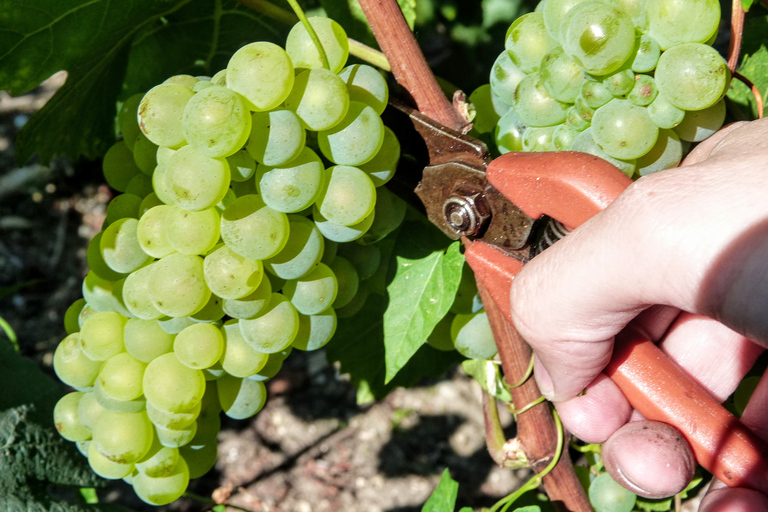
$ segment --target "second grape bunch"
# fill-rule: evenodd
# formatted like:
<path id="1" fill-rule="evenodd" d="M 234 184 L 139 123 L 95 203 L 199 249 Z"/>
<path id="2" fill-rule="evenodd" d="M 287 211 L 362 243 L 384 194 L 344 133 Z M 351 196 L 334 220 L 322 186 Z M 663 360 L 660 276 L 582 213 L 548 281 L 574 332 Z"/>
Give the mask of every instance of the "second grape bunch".
<path id="1" fill-rule="evenodd" d="M 311 18 L 310 22 L 326 51 L 328 68 L 304 26 L 298 23 L 290 32 L 284 49 L 270 42 L 255 42 L 238 49 L 225 69 L 211 77 L 174 76 L 144 93 L 127 98 L 117 116 L 122 139 L 107 152 L 103 166 L 105 178 L 120 194 L 108 204 L 104 226 L 88 247 L 89 272 L 83 283 L 83 297 L 64 316 L 68 335 L 55 351 L 54 368 L 60 380 L 76 389 L 57 404 L 53 418 L 61 435 L 76 443 L 96 473 L 104 477 L 129 481 L 142 499 L 154 505 L 172 502 L 186 490 L 189 479 L 202 475 L 214 465 L 221 412 L 237 420 L 257 414 L 267 399 L 264 381 L 274 376 L 291 350 L 315 350 L 325 345 L 335 333 L 337 316 L 352 316 L 362 307 L 369 292 L 384 293 L 384 274 L 379 243 L 403 221 L 406 204 L 383 186 L 393 177 L 400 152 L 398 140 L 379 118 L 388 101 L 388 86 L 379 71 L 367 65 L 346 65 L 349 41 L 340 26 L 328 18 Z"/>

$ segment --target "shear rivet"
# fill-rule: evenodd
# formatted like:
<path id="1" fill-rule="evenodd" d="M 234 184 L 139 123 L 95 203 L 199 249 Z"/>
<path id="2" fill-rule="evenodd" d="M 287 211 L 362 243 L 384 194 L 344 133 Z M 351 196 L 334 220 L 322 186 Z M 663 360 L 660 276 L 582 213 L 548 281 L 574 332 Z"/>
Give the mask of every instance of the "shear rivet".
<path id="1" fill-rule="evenodd" d="M 453 230 L 458 234 L 462 236 L 473 236 L 478 234 L 484 227 L 488 217 L 484 212 L 484 205 L 478 204 L 482 199 L 479 194 L 474 194 L 470 196 L 451 196 L 443 203 L 443 211 L 446 221 Z"/>

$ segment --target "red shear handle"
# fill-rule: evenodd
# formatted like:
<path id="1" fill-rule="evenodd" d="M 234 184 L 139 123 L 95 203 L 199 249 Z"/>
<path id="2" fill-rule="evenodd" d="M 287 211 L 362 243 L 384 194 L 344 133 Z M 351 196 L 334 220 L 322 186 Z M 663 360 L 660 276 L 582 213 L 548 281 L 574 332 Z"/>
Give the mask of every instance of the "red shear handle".
<path id="1" fill-rule="evenodd" d="M 690 444 L 700 465 L 729 485 L 749 487 L 768 494 L 768 444 L 752 432 L 718 403 L 655 345 L 635 329 L 629 328 L 617 335 L 613 358 L 606 370 L 611 379 L 618 385 L 633 407 L 649 420 L 661 421 L 677 427 Z M 605 160 L 581 153 L 558 152 L 554 153 L 509 153 L 491 162 L 487 172 L 488 181 L 530 217 L 551 216 L 570 228 L 575 228 L 613 201 L 632 181 Z M 484 284 L 507 318 L 511 321 L 509 293 L 513 277 L 521 270 L 522 264 L 484 242 L 473 242 L 467 249 L 465 255 L 478 280 Z"/>

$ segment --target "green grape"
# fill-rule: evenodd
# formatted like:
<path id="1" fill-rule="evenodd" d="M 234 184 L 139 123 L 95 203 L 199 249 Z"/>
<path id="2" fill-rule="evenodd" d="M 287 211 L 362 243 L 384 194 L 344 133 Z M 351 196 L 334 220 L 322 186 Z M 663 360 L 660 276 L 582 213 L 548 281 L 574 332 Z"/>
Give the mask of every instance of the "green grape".
<path id="1" fill-rule="evenodd" d="M 169 164 L 158 164 L 152 176 L 152 184 L 154 192 L 162 204 L 174 204 L 176 200 L 174 195 L 172 195 L 170 185 L 172 184 L 167 178 L 169 171 Z"/>
<path id="2" fill-rule="evenodd" d="M 321 262 L 327 265 L 334 259 L 338 251 L 339 243 L 331 240 L 325 239 L 325 248 Z"/>
<path id="3" fill-rule="evenodd" d="M 226 375 L 217 381 L 218 396 L 224 413 L 229 417 L 235 419 L 246 419 L 256 414 L 263 406 L 266 402 L 266 386 L 261 382 L 248 379 L 242 379 Z"/>
<path id="4" fill-rule="evenodd" d="M 82 395 L 78 403 L 78 419 L 80 423 L 91 431 L 99 417 L 106 409 L 98 403 L 98 399 L 94 392 L 87 392 Z"/>
<path id="5" fill-rule="evenodd" d="M 633 493 L 614 481 L 608 473 L 603 473 L 599 475 L 590 483 L 588 492 L 590 501 L 596 512 L 628 512 L 633 511 L 637 496 Z"/>
<path id="6" fill-rule="evenodd" d="M 373 158 L 382 146 L 384 134 L 384 125 L 377 112 L 371 107 L 363 103 L 351 101 L 345 117 L 333 127 L 318 133 L 318 143 L 323 155 L 331 161 L 337 164 L 353 166 L 365 164 Z"/>
<path id="7" fill-rule="evenodd" d="M 157 150 L 158 146 L 153 143 L 145 136 L 143 132 L 140 132 L 133 146 L 133 159 L 135 164 L 141 172 L 149 176 L 152 175 L 157 163 L 156 158 Z"/>
<path id="8" fill-rule="evenodd" d="M 541 82 L 552 97 L 559 101 L 566 103 L 573 103 L 578 95 L 585 80 L 585 74 L 580 65 L 566 54 L 559 45 L 552 49 L 543 57 L 539 71 Z"/>
<path id="9" fill-rule="evenodd" d="M 629 100 L 636 105 L 646 107 L 651 104 L 658 94 L 658 89 L 653 78 L 648 75 L 637 75 L 632 91 L 628 95 Z"/>
<path id="10" fill-rule="evenodd" d="M 588 153 L 597 156 L 607 161 L 617 167 L 625 174 L 630 177 L 635 173 L 636 163 L 636 159 L 624 160 L 612 157 L 605 152 L 595 141 L 592 134 L 593 128 L 589 127 L 580 133 L 573 142 L 570 150 Z"/>
<path id="11" fill-rule="evenodd" d="M 296 113 L 305 128 L 315 131 L 328 130 L 343 120 L 349 107 L 349 93 L 343 80 L 333 73 L 325 69 L 317 68 L 301 72 L 296 76 L 294 86 L 290 94 L 285 100 L 285 107 Z"/>
<path id="12" fill-rule="evenodd" d="M 144 394 L 148 402 L 160 409 L 171 412 L 181 412 L 190 410 L 199 403 L 205 390 L 205 379 L 201 371 L 189 368 L 180 363 L 173 353 L 168 353 L 157 357 L 148 364 L 144 372 L 143 383 Z"/>
<path id="13" fill-rule="evenodd" d="M 242 182 L 247 180 L 255 174 L 256 166 L 256 162 L 249 152 L 245 150 L 240 150 L 226 158 L 230 168 L 230 173 L 232 181 L 237 182 Z M 221 201 L 226 201 L 226 195 L 225 198 Z M 254 124 L 253 131 L 256 128 Z"/>
<path id="14" fill-rule="evenodd" d="M 474 90 L 469 97 L 469 101 L 475 109 L 476 115 L 473 121 L 472 129 L 476 132 L 482 134 L 492 132 L 500 118 L 509 108 L 492 90 L 490 84 L 483 84 Z"/>
<path id="15" fill-rule="evenodd" d="M 125 192 L 130 180 L 141 172 L 134 162 L 132 150 L 128 145 L 126 141 L 119 141 L 111 146 L 107 151 L 103 159 L 102 168 L 104 177 L 108 184 L 114 189 L 120 192 Z"/>
<path id="16" fill-rule="evenodd" d="M 692 142 L 700 142 L 708 138 L 721 128 L 724 122 L 726 114 L 726 107 L 723 99 L 710 107 L 700 110 L 686 112 L 684 118 L 674 129 L 681 140 Z"/>
<path id="17" fill-rule="evenodd" d="M 123 296 L 123 291 L 126 280 L 126 277 L 114 282 L 112 290 L 112 298 L 115 311 L 127 318 L 131 318 L 136 317 L 130 311 L 125 303 Z"/>
<path id="18" fill-rule="evenodd" d="M 290 346 L 282 351 L 272 354 L 270 354 L 266 364 L 263 369 L 247 379 L 262 382 L 273 378 L 280 370 L 284 361 L 290 354 L 294 347 Z"/>
<path id="19" fill-rule="evenodd" d="M 186 210 L 197 211 L 213 207 L 223 199 L 227 191 L 231 177 L 229 166 L 225 159 L 206 156 L 196 150 L 193 146 L 188 145 L 182 147 L 173 154 L 167 167 L 164 177 L 168 202 L 155 185 L 155 190 L 161 200 L 167 204 L 174 204 Z"/>
<path id="20" fill-rule="evenodd" d="M 153 263 L 130 274 L 126 279 L 122 289 L 122 297 L 125 304 L 128 309 L 135 317 L 146 320 L 153 320 L 164 316 L 153 304 L 150 298 L 149 290 L 153 284 L 151 274 L 154 263 Z"/>
<path id="21" fill-rule="evenodd" d="M 105 411 L 99 415 L 94 425 L 92 433 L 93 437 L 92 444 L 99 452 L 113 462 L 128 463 L 134 463 L 142 458 L 151 448 L 154 436 L 153 427 L 146 412 L 128 413 Z"/>
<path id="22" fill-rule="evenodd" d="M 142 396 L 143 392 L 142 387 L 142 379 L 146 364 L 130 355 L 128 352 L 122 352 L 107 359 L 98 375 L 99 385 L 103 393 L 117 400 L 128 401 L 136 399 Z"/>
<path id="23" fill-rule="evenodd" d="M 545 26 L 549 34 L 553 39 L 562 43 L 565 35 L 565 28 L 564 23 L 566 20 L 566 16 L 573 7 L 588 0 L 548 0 L 539 3 L 543 5 L 543 13 Z"/>
<path id="24" fill-rule="evenodd" d="M 200 154 L 213 158 L 230 156 L 242 148 L 248 139 L 251 127 L 251 118 L 249 110 L 239 94 L 223 86 L 211 86 L 195 94 L 185 107 L 182 119 L 183 132 L 186 139 Z"/>
<path id="25" fill-rule="evenodd" d="M 90 271 L 102 279 L 109 281 L 116 281 L 124 277 L 125 274 L 116 272 L 109 267 L 104 260 L 101 250 L 100 245 L 103 232 L 99 232 L 89 242 L 86 254 L 87 262 Z"/>
<path id="26" fill-rule="evenodd" d="M 220 358 L 220 362 L 223 369 L 228 374 L 233 376 L 242 378 L 247 377 L 256 373 L 264 367 L 267 362 L 269 355 L 252 347 L 244 337 L 240 327 L 240 322 L 236 320 L 231 320 L 226 322 L 220 331 L 224 341 L 222 354 Z"/>
<path id="27" fill-rule="evenodd" d="M 153 264 L 150 273 L 149 296 L 153 306 L 165 315 L 175 317 L 185 317 L 193 314 L 200 310 L 209 300 L 211 292 L 205 282 L 203 271 L 203 259 L 198 256 L 175 253 L 164 257 Z"/>
<path id="28" fill-rule="evenodd" d="M 511 107 L 510 110 L 502 116 L 497 125 L 495 132 L 495 141 L 499 151 L 503 154 L 509 152 L 522 151 L 522 138 L 525 125 L 520 120 L 514 110 Z"/>
<path id="29" fill-rule="evenodd" d="M 283 287 L 283 295 L 288 298 L 299 313 L 303 315 L 316 315 L 330 308 L 336 298 L 338 287 L 336 276 L 326 264 L 319 263 L 311 272 L 297 279 L 289 279 Z"/>
<path id="30" fill-rule="evenodd" d="M 346 259 L 355 267 L 360 281 L 368 279 L 372 276 L 381 265 L 382 257 L 380 248 L 376 245 L 344 244 L 338 248 L 338 255 Z"/>
<path id="31" fill-rule="evenodd" d="M 78 321 L 79 315 L 86 303 L 85 299 L 81 298 L 71 304 L 66 311 L 64 315 L 64 327 L 67 334 L 72 334 L 78 332 L 80 328 Z"/>
<path id="32" fill-rule="evenodd" d="M 373 211 L 364 219 L 358 223 L 348 226 L 338 224 L 326 219 L 320 212 L 315 204 L 312 211 L 313 220 L 318 228 L 325 238 L 340 243 L 353 241 L 358 239 L 366 233 L 373 223 L 375 211 Z"/>
<path id="33" fill-rule="evenodd" d="M 142 131 L 150 141 L 159 146 L 175 148 L 182 146 L 186 141 L 182 126 L 182 118 L 186 105 L 195 94 L 189 87 L 174 83 L 163 83 L 152 88 L 143 96 L 138 109 L 138 121 Z"/>
<path id="34" fill-rule="evenodd" d="M 576 99 L 576 100 L 572 108 L 575 108 L 578 113 L 582 118 L 584 120 L 591 123 L 595 112 L 595 109 L 589 106 L 586 99 L 580 94 Z"/>
<path id="35" fill-rule="evenodd" d="M 326 345 L 334 335 L 337 324 L 337 320 L 336 313 L 332 307 L 320 313 L 309 315 L 299 314 L 299 329 L 297 335 L 292 344 L 293 347 L 304 351 L 310 351 L 319 349 Z"/>
<path id="36" fill-rule="evenodd" d="M 136 195 L 142 200 L 148 195 L 154 193 L 151 177 L 144 174 L 138 174 L 129 181 L 125 193 Z"/>
<path id="37" fill-rule="evenodd" d="M 587 106 L 593 109 L 601 107 L 613 99 L 613 95 L 608 88 L 606 83 L 602 81 L 585 80 L 582 84 L 580 90 L 580 94 L 576 97 L 581 99 Z"/>
<path id="38" fill-rule="evenodd" d="M 494 338 L 486 312 L 481 312 L 474 314 L 457 314 L 452 322 L 450 332 L 455 348 L 461 355 L 470 359 L 488 359 L 494 356 L 497 352 L 497 350 Z"/>
<path id="39" fill-rule="evenodd" d="M 391 262 L 391 256 L 395 241 L 394 236 L 377 243 L 382 255 L 381 259 L 381 263 L 374 273 L 369 278 L 365 280 L 365 284 L 369 291 L 378 295 L 387 296 L 387 287 L 389 283 L 389 266 Z"/>
<path id="40" fill-rule="evenodd" d="M 236 198 L 237 196 L 234 191 L 230 188 L 225 195 L 225 197 L 215 206 L 220 215 Z M 250 179 L 249 182 L 253 182 Z"/>
<path id="41" fill-rule="evenodd" d="M 191 479 L 200 478 L 211 470 L 215 465 L 218 455 L 217 443 L 213 442 L 202 446 L 195 446 L 187 445 L 179 448 L 179 453 L 185 460 L 188 465 Z"/>
<path id="42" fill-rule="evenodd" d="M 194 92 L 198 92 L 206 88 L 216 85 L 223 85 L 221 84 L 215 84 L 209 80 L 199 80 L 199 81 L 195 83 L 192 89 Z"/>
<path id="43" fill-rule="evenodd" d="M 491 70 L 490 77 L 490 86 L 493 94 L 499 97 L 505 103 L 509 105 L 513 104 L 516 89 L 521 81 L 526 77 L 526 73 L 517 66 L 512 59 L 507 51 L 501 53 L 494 63 Z"/>
<path id="44" fill-rule="evenodd" d="M 358 288 L 357 292 L 351 300 L 344 306 L 334 309 L 338 318 L 348 318 L 355 315 L 363 308 L 370 293 L 367 283 L 363 282 Z"/>
<path id="45" fill-rule="evenodd" d="M 405 218 L 406 210 L 406 203 L 401 199 L 390 191 L 385 187 L 378 187 L 376 190 L 376 203 L 374 209 L 374 217 L 372 225 L 368 230 L 360 239 L 359 243 L 364 244 L 372 244 L 381 240 L 400 226 Z"/>
<path id="46" fill-rule="evenodd" d="M 321 259 L 324 249 L 324 238 L 312 221 L 297 215 L 289 215 L 290 230 L 288 240 L 282 251 L 275 256 L 264 261 L 264 267 L 273 274 L 283 279 L 295 279 L 305 275 L 313 269 Z"/>
<path id="47" fill-rule="evenodd" d="M 223 299 L 212 293 L 207 303 L 197 312 L 191 315 L 189 318 L 196 322 L 207 323 L 215 323 L 222 319 L 225 315 L 223 308 Z"/>
<path id="48" fill-rule="evenodd" d="M 229 316 L 236 319 L 245 319 L 255 317 L 269 302 L 272 292 L 272 287 L 270 279 L 264 276 L 261 280 L 257 288 L 250 294 L 244 297 L 237 299 L 224 299 L 222 306 L 225 313 Z"/>
<path id="49" fill-rule="evenodd" d="M 138 360 L 147 363 L 159 356 L 167 353 L 172 350 L 174 340 L 174 336 L 164 331 L 156 320 L 148 320 L 136 318 L 132 318 L 127 321 L 124 328 L 124 343 L 126 352 Z"/>
<path id="50" fill-rule="evenodd" d="M 649 116 L 658 127 L 664 129 L 669 129 L 673 128 L 681 123 L 685 115 L 685 110 L 679 108 L 673 105 L 658 91 L 655 99 L 648 105 L 647 110 Z"/>
<path id="51" fill-rule="evenodd" d="M 331 305 L 336 309 L 347 305 L 354 297 L 357 293 L 359 286 L 359 277 L 355 268 L 348 260 L 338 255 L 328 266 L 333 272 L 336 277 L 338 286 L 338 290 L 335 301 Z"/>
<path id="52" fill-rule="evenodd" d="M 221 217 L 221 236 L 228 247 L 238 254 L 247 258 L 258 260 L 269 258 L 279 253 L 287 243 L 289 232 L 289 222 L 286 214 L 273 209 L 266 205 L 261 196 L 253 194 L 239 197 L 225 209 Z"/>
<path id="53" fill-rule="evenodd" d="M 179 75 L 174 75 L 166 79 L 163 83 L 166 84 L 175 84 L 182 85 L 190 89 L 192 89 L 199 81 L 199 79 L 193 76 L 186 74 L 177 74 Z"/>
<path id="54" fill-rule="evenodd" d="M 345 83 L 349 92 L 350 97 L 350 101 L 356 101 L 361 102 L 372 107 L 378 115 L 382 114 L 387 105 L 389 97 L 389 89 L 385 79 L 381 72 L 375 68 L 371 66 L 363 64 L 354 64 L 344 68 L 338 75 Z"/>
<path id="55" fill-rule="evenodd" d="M 449 313 L 439 321 L 427 339 L 427 344 L 433 348 L 442 351 L 452 351 L 456 350 L 451 336 L 451 326 L 456 314 Z"/>
<path id="56" fill-rule="evenodd" d="M 143 397 L 141 398 L 130 400 L 120 400 L 109 395 L 104 392 L 101 387 L 100 381 L 98 378 L 93 385 L 93 393 L 97 401 L 105 410 L 120 413 L 139 413 L 144 411 L 146 407 L 146 401 Z"/>
<path id="57" fill-rule="evenodd" d="M 123 332 L 127 319 L 118 313 L 114 312 L 99 312 L 90 316 L 84 323 L 80 332 L 80 343 L 83 354 L 93 361 L 104 361 L 116 354 L 124 351 Z"/>
<path id="58" fill-rule="evenodd" d="M 607 75 L 619 69 L 631 56 L 635 46 L 635 29 L 630 19 L 622 12 L 602 2 L 589 1 L 580 3 L 568 11 L 563 19 L 565 24 L 562 43 L 564 51 L 583 67 L 586 72 L 596 75 Z"/>
<path id="59" fill-rule="evenodd" d="M 173 249 L 181 253 L 189 255 L 202 255 L 211 250 L 219 241 L 220 233 L 220 217 L 216 207 L 198 211 L 188 211 L 172 205 L 166 215 L 164 223 L 168 242 Z"/>
<path id="60" fill-rule="evenodd" d="M 679 138 L 675 131 L 667 129 L 661 129 L 657 141 L 653 148 L 645 155 L 637 159 L 637 172 L 642 176 L 661 170 L 677 167 L 682 159 L 683 153 L 683 148 Z"/>
<path id="61" fill-rule="evenodd" d="M 146 254 L 154 258 L 161 258 L 175 252 L 175 250 L 170 243 L 166 229 L 168 213 L 175 207 L 162 204 L 152 207 L 143 214 L 139 220 L 137 227 L 137 236 L 140 247 Z"/>
<path id="62" fill-rule="evenodd" d="M 137 234 L 138 220 L 134 218 L 121 218 L 110 225 L 103 231 L 100 243 L 100 247 L 104 261 L 109 268 L 119 273 L 130 273 L 143 266 L 151 260 L 150 256 L 145 253 L 140 246 Z"/>
<path id="63" fill-rule="evenodd" d="M 701 110 L 713 105 L 721 99 L 727 90 L 730 80 L 730 72 L 726 62 L 715 49 L 707 45 L 698 43 L 685 43 L 673 47 L 661 54 L 655 73 L 655 80 L 660 92 L 669 103 L 683 110 Z"/>
<path id="64" fill-rule="evenodd" d="M 255 291 L 262 281 L 263 275 L 263 265 L 261 260 L 255 260 L 243 257 L 233 251 L 227 246 L 223 244 L 205 257 L 203 268 L 206 283 L 214 294 L 224 299 L 237 299 L 247 296 Z"/>
<path id="65" fill-rule="evenodd" d="M 608 91 L 615 97 L 625 98 L 632 90 L 635 84 L 635 74 L 633 70 L 627 67 L 622 67 L 621 69 L 608 76 L 604 77 L 602 81 Z"/>
<path id="66" fill-rule="evenodd" d="M 337 165 L 326 170 L 325 186 L 317 200 L 317 206 L 323 217 L 336 224 L 351 226 L 364 220 L 374 209 L 376 196 L 375 187 L 368 175 L 356 167 L 341 165 Z"/>
<path id="67" fill-rule="evenodd" d="M 556 42 L 547 34 L 542 13 L 533 12 L 524 15 L 516 19 L 508 29 L 505 39 L 505 47 L 513 62 L 525 73 L 530 73 L 538 70 L 544 56 L 556 46 Z"/>
<path id="68" fill-rule="evenodd" d="M 272 167 L 286 164 L 296 158 L 301 152 L 305 145 L 306 135 L 305 130 L 296 114 L 289 110 L 276 110 L 267 112 L 256 112 L 252 114 L 252 127 L 246 147 L 248 154 L 259 163 Z"/>
<path id="69" fill-rule="evenodd" d="M 78 324 L 81 328 L 84 322 L 91 316 L 97 312 L 96 310 L 86 303 L 86 304 L 82 309 L 78 317 Z"/>
<path id="70" fill-rule="evenodd" d="M 230 59 L 226 69 L 226 84 L 221 84 L 245 97 L 250 102 L 249 109 L 255 111 L 264 111 L 273 109 L 282 103 L 290 93 L 294 85 L 294 68 L 290 58 L 283 48 L 269 42 L 254 42 L 246 45 L 239 49 Z M 212 82 L 217 82 L 212 77 Z"/>
<path id="71" fill-rule="evenodd" d="M 372 159 L 357 167 L 370 177 L 376 187 L 380 187 L 389 181 L 395 174 L 401 151 L 399 140 L 393 131 L 389 127 L 384 126 L 383 138 L 380 149 Z"/>
<path id="72" fill-rule="evenodd" d="M 536 72 L 530 74 L 520 82 L 515 92 L 514 100 L 511 105 L 517 116 L 522 122 L 530 126 L 541 127 L 552 126 L 563 122 L 568 105 L 559 101 L 552 97 L 541 82 L 540 74 Z"/>
<path id="73" fill-rule="evenodd" d="M 197 432 L 197 423 L 193 422 L 187 427 L 176 429 L 166 428 L 158 426 L 155 426 L 156 435 L 162 446 L 172 448 L 178 448 L 187 444 L 193 439 Z"/>
<path id="74" fill-rule="evenodd" d="M 661 49 L 665 50 L 683 43 L 705 43 L 716 33 L 720 20 L 720 3 L 716 0 L 646 0 L 645 8 L 648 21 L 648 28 L 647 33 L 657 41 Z"/>
<path id="75" fill-rule="evenodd" d="M 310 147 L 304 147 L 298 157 L 280 166 L 271 166 L 259 164 L 256 174 L 256 182 L 263 201 L 272 209 L 286 213 L 294 213 L 305 209 L 312 205 L 320 192 L 323 185 L 324 173 L 324 166 L 319 156 Z"/>
<path id="76" fill-rule="evenodd" d="M 161 409 L 147 401 L 146 411 L 149 418 L 153 425 L 168 429 L 183 429 L 193 424 L 197 419 L 201 411 L 201 402 L 198 403 L 189 410 L 177 412 L 172 412 Z"/>
<path id="77" fill-rule="evenodd" d="M 638 158 L 647 153 L 656 142 L 658 135 L 658 128 L 653 122 L 644 108 L 634 105 L 628 100 L 615 99 L 596 110 L 592 123 L 592 134 L 595 140 L 606 153 L 613 157 L 627 160 Z"/>
<path id="78" fill-rule="evenodd" d="M 140 205 L 139 210 L 140 215 L 139 219 L 148 211 L 152 208 L 160 205 L 164 204 L 158 197 L 154 192 L 152 192 L 144 197 Z"/>
<path id="79" fill-rule="evenodd" d="M 134 470 L 134 464 L 117 462 L 111 460 L 97 450 L 93 442 L 91 442 L 88 448 L 87 456 L 90 467 L 97 475 L 107 479 L 121 479 L 131 474 Z"/>
<path id="80" fill-rule="evenodd" d="M 173 471 L 177 464 L 180 456 L 178 448 L 168 447 L 163 446 L 156 438 L 152 446 L 147 454 L 139 461 L 135 462 L 135 468 L 141 473 L 154 478 L 161 477 Z"/>
<path id="81" fill-rule="evenodd" d="M 556 148 L 553 140 L 553 136 L 556 126 L 552 126 L 548 127 L 532 127 L 527 129 L 523 134 L 522 144 L 523 146 L 523 151 L 530 152 L 537 152 L 554 151 Z"/>
<path id="82" fill-rule="evenodd" d="M 176 152 L 178 148 L 171 148 L 163 146 L 159 146 L 157 150 L 156 156 L 156 160 L 158 165 L 167 165 L 169 162 L 172 155 Z"/>
<path id="83" fill-rule="evenodd" d="M 637 48 L 636 53 L 631 63 L 631 69 L 637 73 L 648 73 L 654 70 L 660 57 L 661 51 L 658 43 L 650 36 L 645 33 L 638 37 L 636 42 Z"/>
<path id="84" fill-rule="evenodd" d="M 176 318 L 172 317 L 165 317 L 165 318 L 157 320 L 158 325 L 167 333 L 173 335 L 177 334 L 190 325 L 197 323 L 190 317 L 180 317 Z"/>
<path id="85" fill-rule="evenodd" d="M 134 477 L 132 481 L 133 488 L 137 495 L 145 502 L 152 505 L 165 505 L 170 503 L 181 497 L 186 490 L 189 483 L 189 471 L 186 463 L 184 459 L 180 457 L 176 466 L 173 470 L 160 477 L 151 477 L 139 471 Z"/>
<path id="86" fill-rule="evenodd" d="M 57 402 L 54 408 L 53 415 L 54 423 L 60 435 L 71 442 L 91 440 L 91 431 L 80 422 L 78 410 L 80 402 L 85 393 L 79 392 L 73 392 L 65 395 Z"/>
<path id="87" fill-rule="evenodd" d="M 326 55 L 328 66 L 333 73 L 338 73 L 344 66 L 347 60 L 349 52 L 347 35 L 341 26 L 334 20 L 324 17 L 308 17 L 308 21 L 314 30 Z M 325 66 L 315 44 L 306 28 L 302 23 L 296 23 L 292 28 L 286 39 L 285 49 L 296 68 L 324 68 Z"/>
<path id="88" fill-rule="evenodd" d="M 98 311 L 103 312 L 116 310 L 112 293 L 115 282 L 106 280 L 100 277 L 94 271 L 89 271 L 84 280 L 82 286 L 82 294 L 89 306 Z"/>
<path id="89" fill-rule="evenodd" d="M 556 126 L 552 134 L 552 143 L 554 146 L 556 151 L 565 151 L 570 149 L 575 139 L 579 133 L 577 130 L 566 124 Z"/>
<path id="90" fill-rule="evenodd" d="M 124 193 L 113 198 L 107 205 L 104 226 L 105 227 L 122 218 L 133 218 L 138 219 L 138 211 L 142 198 L 130 193 Z"/>
<path id="91" fill-rule="evenodd" d="M 173 350 L 179 362 L 192 369 L 202 369 L 210 367 L 217 362 L 223 353 L 224 341 L 221 333 L 217 326 L 212 324 L 194 324 L 181 331 L 174 339 Z"/>
<path id="92" fill-rule="evenodd" d="M 268 354 L 280 351 L 288 347 L 296 336 L 298 329 L 298 312 L 285 295 L 273 293 L 267 306 L 256 317 L 238 321 L 243 336 L 253 349 Z"/>
<path id="93" fill-rule="evenodd" d="M 133 149 L 133 144 L 136 140 L 141 129 L 138 123 L 137 114 L 141 101 L 144 95 L 142 92 L 131 96 L 123 102 L 118 112 L 117 119 L 118 128 L 126 144 L 131 144 L 127 147 L 131 150 Z"/>
<path id="94" fill-rule="evenodd" d="M 217 72 L 211 77 L 210 81 L 215 85 L 220 85 L 227 86 L 226 78 L 227 70 L 226 68 Z M 253 53 L 258 53 L 257 51 Z"/>

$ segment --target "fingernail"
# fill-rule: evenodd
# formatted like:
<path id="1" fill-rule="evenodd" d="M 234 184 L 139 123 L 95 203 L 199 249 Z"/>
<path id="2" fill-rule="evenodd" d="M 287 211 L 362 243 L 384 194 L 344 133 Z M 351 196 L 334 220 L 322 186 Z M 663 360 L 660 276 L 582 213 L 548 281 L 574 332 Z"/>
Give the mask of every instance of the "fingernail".
<path id="1" fill-rule="evenodd" d="M 546 399 L 551 400 L 554 398 L 554 386 L 552 378 L 538 357 L 534 356 L 534 374 L 538 387 L 542 394 Z"/>

